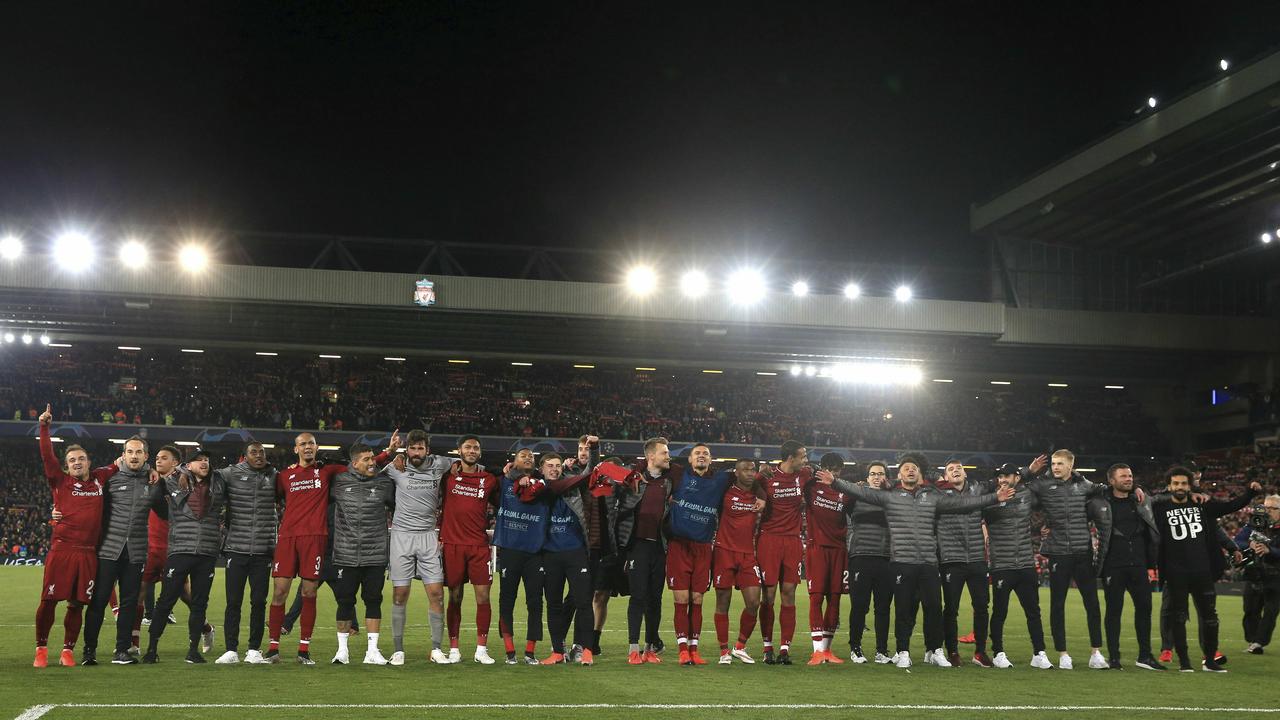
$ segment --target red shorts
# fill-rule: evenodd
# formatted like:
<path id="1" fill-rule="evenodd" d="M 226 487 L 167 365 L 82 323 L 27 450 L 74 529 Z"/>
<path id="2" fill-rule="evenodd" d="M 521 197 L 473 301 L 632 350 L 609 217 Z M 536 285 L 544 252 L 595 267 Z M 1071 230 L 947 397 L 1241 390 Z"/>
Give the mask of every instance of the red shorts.
<path id="1" fill-rule="evenodd" d="M 96 550 L 85 548 L 56 547 L 46 556 L 44 570 L 42 600 L 63 601 L 74 601 L 85 605 L 92 599 L 98 562 Z"/>
<path id="2" fill-rule="evenodd" d="M 302 536 L 279 537 L 275 550 L 272 576 L 289 578 L 298 577 L 309 580 L 320 580 L 327 540 L 326 535 L 302 535 Z"/>
<path id="3" fill-rule="evenodd" d="M 715 547 L 713 555 L 714 586 L 718 589 L 741 589 L 749 587 L 758 587 L 760 583 L 759 569 L 754 553 L 743 553 L 730 551 L 720 547 Z"/>
<path id="4" fill-rule="evenodd" d="M 774 586 L 780 583 L 798 584 L 803 573 L 803 564 L 804 550 L 800 537 L 761 534 L 758 539 L 756 554 L 761 576 L 761 584 L 765 586 Z"/>
<path id="5" fill-rule="evenodd" d="M 711 586 L 712 544 L 702 543 L 682 538 L 671 538 L 668 547 L 666 561 L 667 586 L 673 590 L 690 591 L 696 593 L 706 593 Z"/>
<path id="6" fill-rule="evenodd" d="M 451 588 L 456 588 L 468 582 L 473 585 L 492 585 L 491 546 L 451 544 L 442 545 L 445 585 Z"/>
<path id="7" fill-rule="evenodd" d="M 806 574 L 809 593 L 836 594 L 848 594 L 847 575 L 847 552 L 844 547 L 816 546 L 807 547 L 807 563 Z"/>
<path id="8" fill-rule="evenodd" d="M 159 547 L 149 546 L 147 557 L 144 567 L 142 578 L 143 582 L 154 583 L 161 581 L 163 572 L 167 559 L 167 546 Z"/>

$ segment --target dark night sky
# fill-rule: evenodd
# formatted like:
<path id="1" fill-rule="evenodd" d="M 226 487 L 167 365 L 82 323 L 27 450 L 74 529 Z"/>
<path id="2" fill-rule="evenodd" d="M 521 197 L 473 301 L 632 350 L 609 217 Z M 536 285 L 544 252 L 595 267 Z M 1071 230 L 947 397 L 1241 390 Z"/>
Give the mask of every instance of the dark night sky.
<path id="1" fill-rule="evenodd" d="M 839 3 L 644 3 L 588 2 L 344 4 L 310 3 L 94 3 L 7 3 L 0 14 L 0 222 L 43 224 L 57 218 L 536 244 L 632 246 L 697 241 L 731 246 L 776 244 L 802 255 L 905 261 L 927 250 L 936 261 L 961 262 L 975 247 L 967 235 L 968 207 L 1124 122 L 1149 93 L 1169 98 L 1210 77 L 1220 56 L 1243 61 L 1280 41 L 1280 2 L 1200 3 L 1181 11 L 1168 2 Z"/>

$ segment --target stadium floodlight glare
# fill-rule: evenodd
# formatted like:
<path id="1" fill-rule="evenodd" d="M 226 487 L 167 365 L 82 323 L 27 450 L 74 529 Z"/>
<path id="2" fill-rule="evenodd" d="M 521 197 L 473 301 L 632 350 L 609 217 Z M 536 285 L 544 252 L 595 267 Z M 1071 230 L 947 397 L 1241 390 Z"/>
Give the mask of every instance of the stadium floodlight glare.
<path id="1" fill-rule="evenodd" d="M 185 271 L 190 272 L 198 272 L 205 269 L 209 263 L 209 257 L 207 251 L 203 248 L 194 244 L 188 244 L 181 248 L 178 256 L 180 264 Z"/>
<path id="2" fill-rule="evenodd" d="M 940 383 L 951 383 L 955 382 L 951 379 L 941 378 L 933 378 L 931 382 Z"/>
<path id="3" fill-rule="evenodd" d="M 688 298 L 696 298 L 701 297 L 706 294 L 708 282 L 708 278 L 704 272 L 695 269 L 685 272 L 682 277 L 680 285 L 682 294 Z"/>
<path id="4" fill-rule="evenodd" d="M 913 296 L 912 288 L 906 285 L 899 285 L 894 292 L 895 299 L 900 302 L 906 302 L 911 300 Z"/>
<path id="5" fill-rule="evenodd" d="M 257 356 L 271 357 L 278 356 L 277 352 L 262 351 L 258 351 L 254 353 Z"/>
<path id="6" fill-rule="evenodd" d="M 753 269 L 745 268 L 734 272 L 729 276 L 727 287 L 730 301 L 735 305 L 744 306 L 751 306 L 762 300 L 766 290 L 764 277 L 761 272 Z"/>
<path id="7" fill-rule="evenodd" d="M 95 253 L 94 247 L 90 239 L 82 233 L 72 231 L 63 233 L 55 239 L 54 250 L 55 258 L 62 268 L 73 273 L 78 273 L 86 269 L 92 264 Z"/>
<path id="8" fill-rule="evenodd" d="M 1155 96 L 1150 96 L 1147 100 L 1147 104 L 1148 108 L 1154 109 L 1158 104 L 1158 100 Z"/>
<path id="9" fill-rule="evenodd" d="M 205 353 L 203 349 L 189 348 L 181 348 L 180 352 L 184 353 L 199 354 Z"/>
<path id="10" fill-rule="evenodd" d="M 626 273 L 626 285 L 631 294 L 640 297 L 646 296 L 654 290 L 656 283 L 656 274 L 650 266 L 640 265 L 632 268 Z"/>
<path id="11" fill-rule="evenodd" d="M 47 334 L 43 334 L 39 336 L 39 341 L 41 345 L 48 346 L 51 344 L 51 338 Z"/>
<path id="12" fill-rule="evenodd" d="M 0 257 L 6 260 L 14 260 L 21 256 L 24 248 L 21 239 L 14 235 L 7 235 L 0 240 Z"/>
<path id="13" fill-rule="evenodd" d="M 851 282 L 844 286 L 843 291 L 844 296 L 849 299 L 857 299 L 861 294 L 861 289 L 859 285 Z"/>
<path id="14" fill-rule="evenodd" d="M 3 336 L 3 340 L 7 343 L 11 343 L 15 341 L 15 337 L 14 333 L 10 332 L 5 332 Z"/>
<path id="15" fill-rule="evenodd" d="M 34 337 L 29 333 L 24 333 L 21 337 L 22 343 L 28 345 L 34 341 Z"/>
<path id="16" fill-rule="evenodd" d="M 341 359 L 342 356 L 337 354 L 318 354 L 318 357 L 324 359 Z"/>
<path id="17" fill-rule="evenodd" d="M 814 365 L 809 365 L 804 367 L 804 373 L 806 377 L 814 377 L 817 373 L 817 369 Z"/>
<path id="18" fill-rule="evenodd" d="M 791 376 L 798 377 L 802 373 L 803 369 L 798 365 L 792 365 L 789 371 Z"/>
<path id="19" fill-rule="evenodd" d="M 1230 61 L 1224 58 L 1219 60 L 1218 67 L 1219 65 L 1220 70 L 1225 71 L 1229 70 L 1230 66 Z"/>
<path id="20" fill-rule="evenodd" d="M 1259 239 L 1263 244 L 1267 244 L 1271 243 L 1273 239 L 1273 235 L 1269 232 L 1265 232 L 1260 235 Z"/>
<path id="21" fill-rule="evenodd" d="M 595 369 L 595 364 L 573 364 L 573 368 L 578 369 Z"/>
<path id="22" fill-rule="evenodd" d="M 791 293 L 797 297 L 802 297 L 807 295 L 810 291 L 809 284 L 803 280 L 796 280 L 791 286 Z"/>
<path id="23" fill-rule="evenodd" d="M 918 385 L 923 379 L 923 372 L 919 366 L 899 363 L 869 362 L 855 362 L 851 363 L 837 363 L 831 367 L 829 374 L 836 382 L 872 385 Z"/>
<path id="24" fill-rule="evenodd" d="M 131 239 L 123 242 L 118 251 L 119 260 L 127 267 L 133 269 L 139 269 L 146 265 L 149 257 L 149 253 L 147 247 L 141 242 L 135 239 Z"/>
<path id="25" fill-rule="evenodd" d="M 1104 389 L 1116 390 L 1120 390 L 1125 389 L 1125 385 L 1104 385 Z"/>
<path id="26" fill-rule="evenodd" d="M 123 351 L 140 351 L 142 347 L 136 346 L 118 346 L 117 349 Z"/>
<path id="27" fill-rule="evenodd" d="M 69 348 L 74 346 L 69 343 L 55 343 L 51 342 L 49 345 L 50 347 L 59 348 Z"/>
<path id="28" fill-rule="evenodd" d="M 989 384 L 996 385 L 1007 386 L 1012 384 L 1012 381 L 998 380 L 992 380 Z"/>
<path id="29" fill-rule="evenodd" d="M 514 362 L 509 363 L 513 366 L 527 367 L 531 367 L 534 363 L 530 362 L 512 361 Z"/>
<path id="30" fill-rule="evenodd" d="M 758 376 L 777 376 L 778 374 L 777 372 L 767 371 L 757 371 L 756 374 Z"/>
<path id="31" fill-rule="evenodd" d="M 383 358 L 385 361 L 400 362 L 406 361 L 406 358 L 402 357 L 388 356 Z"/>

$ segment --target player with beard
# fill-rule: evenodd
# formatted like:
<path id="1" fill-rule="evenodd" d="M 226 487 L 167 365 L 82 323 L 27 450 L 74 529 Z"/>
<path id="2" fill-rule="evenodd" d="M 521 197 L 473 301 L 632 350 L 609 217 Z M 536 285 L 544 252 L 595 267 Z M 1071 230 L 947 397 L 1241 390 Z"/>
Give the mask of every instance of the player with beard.
<path id="1" fill-rule="evenodd" d="M 475 662 L 486 665 L 495 664 L 486 647 L 492 614 L 491 603 L 492 565 L 487 526 L 489 509 L 498 505 L 499 481 L 493 474 L 486 472 L 478 462 L 481 456 L 481 446 L 478 436 L 468 435 L 459 438 L 458 451 L 460 458 L 445 476 L 440 522 L 445 583 L 449 591 L 446 619 L 450 641 L 449 662 L 460 662 L 459 637 L 465 584 L 469 582 L 475 590 L 477 645 L 474 655 Z"/>
<path id="2" fill-rule="evenodd" d="M 1031 514 L 1039 508 L 1037 497 L 1022 482 L 1018 466 L 1008 463 L 996 471 L 996 485 L 1013 490 L 1013 495 L 993 506 L 984 508 L 983 515 L 988 529 L 993 598 L 990 632 L 994 668 L 1007 669 L 1013 666 L 1004 649 L 1003 632 L 1011 594 L 1016 594 L 1025 616 L 1033 651 L 1031 667 L 1046 670 L 1053 667 L 1046 654 L 1041 615 L 1038 580 L 1030 527 Z"/>
<path id="3" fill-rule="evenodd" d="M 974 664 L 983 667 L 992 667 L 992 662 L 986 652 L 990 574 L 986 556 L 986 542 L 983 530 L 983 518 L 980 510 L 968 513 L 942 515 L 938 521 L 940 566 L 943 582 L 943 614 L 945 639 L 948 661 L 955 666 L 960 663 L 957 634 L 959 605 L 964 589 L 968 587 L 973 618 L 975 651 L 972 660 Z M 987 483 L 969 481 L 963 463 L 957 459 L 951 459 L 944 466 L 944 480 L 938 484 L 939 490 L 946 496 L 971 497 L 985 494 L 991 490 Z"/>
<path id="4" fill-rule="evenodd" d="M 50 435 L 51 405 L 38 418 L 40 452 L 46 479 L 52 492 L 54 507 L 60 509 L 61 517 L 54 527 L 49 552 L 45 560 L 41 599 L 36 615 L 36 652 L 33 667 L 47 667 L 47 640 L 54 621 L 57 602 L 67 602 L 64 618 L 64 643 L 60 658 L 61 666 L 75 666 L 74 649 L 83 620 L 83 608 L 92 598 L 97 568 L 96 548 L 100 537 L 103 518 L 103 487 L 118 470 L 116 464 L 91 470 L 87 452 L 79 445 L 68 446 L 61 464 L 54 452 Z"/>
<path id="5" fill-rule="evenodd" d="M 631 593 L 628 606 L 628 664 L 634 665 L 662 663 L 657 651 L 658 633 L 662 609 L 663 578 L 665 573 L 666 536 L 663 530 L 672 485 L 669 447 L 666 438 L 656 437 L 646 441 L 644 445 L 645 458 L 636 466 L 632 480 L 616 485 L 613 490 L 610 529 L 616 547 L 625 554 L 629 585 Z M 645 629 L 645 646 L 641 649 L 640 636 L 642 622 Z"/>
<path id="6" fill-rule="evenodd" d="M 1208 500 L 1201 505 L 1191 502 L 1191 470 L 1177 465 L 1166 472 L 1169 495 L 1155 500 L 1152 513 L 1161 533 L 1159 570 L 1169 599 L 1174 650 L 1179 659 L 1181 672 L 1194 672 L 1188 653 L 1186 623 L 1188 616 L 1188 596 L 1195 605 L 1199 622 L 1199 639 L 1203 654 L 1202 669 L 1209 672 L 1227 672 L 1215 658 L 1218 641 L 1219 622 L 1216 610 L 1216 580 L 1224 569 L 1218 548 L 1216 531 L 1219 518 L 1246 507 L 1254 496 L 1262 492 L 1261 484 L 1251 481 L 1247 491 L 1230 501 Z"/>
<path id="7" fill-rule="evenodd" d="M 748 665 L 755 662 L 746 650 L 746 644 L 756 624 L 760 605 L 760 574 L 755 552 L 755 537 L 760 515 L 765 507 L 765 501 L 757 496 L 757 469 L 754 461 L 745 459 L 735 462 L 734 482 L 725 491 L 721 507 L 720 520 L 715 537 L 712 565 L 716 595 L 715 623 L 721 653 L 719 664 L 728 665 L 735 658 Z M 740 618 L 737 640 L 731 650 L 729 644 L 729 610 L 734 588 L 740 591 L 744 605 Z"/>
<path id="8" fill-rule="evenodd" d="M 831 653 L 830 644 L 839 623 L 841 595 L 848 592 L 848 569 L 846 547 L 847 506 L 851 504 L 843 493 L 829 485 L 814 482 L 805 489 L 805 511 L 807 526 L 806 570 L 809 599 L 809 615 L 813 653 L 807 665 L 832 664 L 844 664 L 843 660 Z M 821 469 L 835 476 L 843 469 L 843 457 L 836 453 L 826 453 L 820 461 Z"/>
<path id="9" fill-rule="evenodd" d="M 269 613 L 269 648 L 264 658 L 269 663 L 279 663 L 279 644 L 285 609 L 294 577 L 300 577 L 303 600 L 297 660 L 302 665 L 314 665 L 309 652 L 316 615 L 316 596 L 327 547 L 330 485 L 333 477 L 347 470 L 347 465 L 329 463 L 321 467 L 317 462 L 318 444 L 313 434 L 305 432 L 296 435 L 294 450 L 298 462 L 279 472 L 276 479 L 277 495 L 285 505 L 272 566 L 274 582 L 273 595 Z"/>
<path id="10" fill-rule="evenodd" d="M 812 470 L 807 465 L 807 449 L 797 441 L 787 441 L 780 447 L 781 461 L 776 470 L 766 469 L 760 479 L 766 504 L 760 525 L 757 543 L 757 556 L 763 588 L 760 621 L 765 664 L 791 665 L 789 650 L 795 627 L 795 590 L 803 574 L 804 547 L 802 537 L 802 520 L 806 489 L 813 480 Z M 777 615 L 781 629 L 781 644 L 775 661 L 773 646 L 774 606 L 781 586 L 781 606 Z"/>
<path id="11" fill-rule="evenodd" d="M 255 440 L 244 447 L 244 460 L 214 472 L 221 478 L 226 493 L 225 584 L 224 642 L 226 650 L 215 662 L 219 664 L 233 664 L 239 661 L 240 620 L 246 582 L 250 592 L 249 647 L 243 660 L 252 665 L 266 662 L 260 649 L 266 617 L 267 596 L 277 531 L 275 470 L 268 462 L 264 446 Z"/>

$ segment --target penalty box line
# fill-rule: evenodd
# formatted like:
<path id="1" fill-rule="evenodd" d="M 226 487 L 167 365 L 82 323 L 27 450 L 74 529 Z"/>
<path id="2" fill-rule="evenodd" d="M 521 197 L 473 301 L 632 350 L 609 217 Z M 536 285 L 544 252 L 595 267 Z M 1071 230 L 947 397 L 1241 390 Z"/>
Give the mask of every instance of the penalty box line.
<path id="1" fill-rule="evenodd" d="M 961 711 L 1034 711 L 1079 712 L 1102 711 L 1143 712 L 1185 712 L 1194 713 L 1217 712 L 1280 714 L 1280 707 L 1203 707 L 1104 705 L 1026 705 L 890 704 L 864 703 L 860 704 L 812 703 L 414 703 L 304 703 L 300 704 L 270 703 L 60 703 L 36 705 L 26 709 L 16 720 L 37 720 L 56 708 L 113 709 L 353 709 L 458 710 L 478 709 L 485 710 L 591 710 L 608 709 L 631 710 L 692 710 L 709 709 L 732 710 L 908 710 L 938 712 Z"/>

